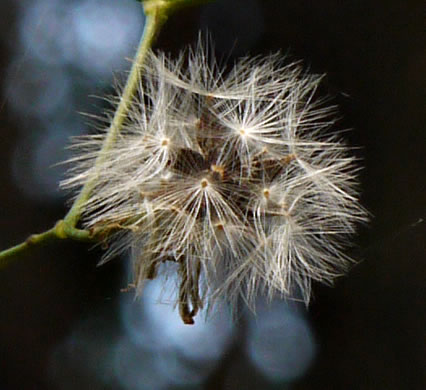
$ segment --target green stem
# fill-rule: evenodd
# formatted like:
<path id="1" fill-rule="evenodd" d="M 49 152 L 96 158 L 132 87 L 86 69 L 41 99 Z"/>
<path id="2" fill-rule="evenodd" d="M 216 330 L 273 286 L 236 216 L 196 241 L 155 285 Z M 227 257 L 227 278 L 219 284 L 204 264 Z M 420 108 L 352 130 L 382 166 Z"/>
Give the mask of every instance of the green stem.
<path id="1" fill-rule="evenodd" d="M 13 258 L 32 247 L 44 244 L 55 240 L 68 238 L 80 241 L 95 241 L 97 237 L 96 233 L 85 230 L 77 229 L 76 226 L 84 210 L 84 206 L 95 186 L 102 165 L 113 146 L 127 116 L 133 99 L 136 94 L 141 74 L 141 68 L 156 36 L 169 15 L 174 9 L 202 2 L 207 2 L 212 0 L 141 0 L 144 8 L 145 17 L 145 24 L 143 34 L 136 54 L 121 98 L 116 110 L 103 145 L 95 162 L 94 173 L 83 186 L 79 194 L 63 220 L 59 220 L 54 227 L 42 233 L 32 235 L 22 243 L 0 252 L 0 270 L 8 265 Z"/>
<path id="2" fill-rule="evenodd" d="M 149 10 L 146 10 L 146 17 L 144 30 L 134 61 L 118 106 L 116 110 L 102 148 L 96 160 L 94 174 L 87 181 L 82 188 L 78 196 L 64 219 L 65 223 L 70 226 L 75 227 L 80 218 L 84 205 L 88 199 L 96 183 L 100 170 L 101 166 L 105 160 L 108 153 L 113 146 L 130 109 L 131 102 L 137 90 L 141 72 L 141 67 L 156 35 L 165 20 L 166 16 L 159 7 L 155 7 L 151 6 Z"/>
<path id="3" fill-rule="evenodd" d="M 0 252 L 0 269 L 5 267 L 17 256 L 33 247 L 48 243 L 57 240 L 71 238 L 80 241 L 90 241 L 93 239 L 89 231 L 67 227 L 63 220 L 59 220 L 51 229 L 39 234 L 33 234 L 27 238 L 24 242 Z"/>
<path id="4" fill-rule="evenodd" d="M 55 229 L 53 228 L 49 230 L 40 234 L 34 234 L 27 238 L 24 242 L 12 247 L 5 250 L 0 253 L 0 269 L 5 267 L 13 260 L 12 258 L 27 250 L 31 247 L 38 244 L 51 241 L 56 238 Z"/>

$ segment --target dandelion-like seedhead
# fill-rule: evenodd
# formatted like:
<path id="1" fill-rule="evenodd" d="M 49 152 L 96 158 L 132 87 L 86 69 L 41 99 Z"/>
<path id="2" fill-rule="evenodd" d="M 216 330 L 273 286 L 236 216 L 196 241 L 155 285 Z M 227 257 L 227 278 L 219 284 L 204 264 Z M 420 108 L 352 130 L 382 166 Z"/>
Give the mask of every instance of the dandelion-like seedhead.
<path id="1" fill-rule="evenodd" d="M 315 97 L 322 76 L 305 74 L 299 64 L 283 65 L 280 55 L 241 59 L 228 72 L 222 71 L 200 43 L 193 51 L 187 50 L 174 61 L 163 54 L 150 54 L 143 67 L 137 97 L 130 102 L 130 112 L 113 146 L 98 159 L 107 131 L 77 139 L 74 146 L 78 151 L 63 187 L 76 189 L 95 176 L 97 183 L 85 205 L 84 220 L 85 227 L 104 232 L 111 245 L 103 261 L 124 250 L 131 249 L 136 290 L 140 292 L 146 280 L 165 269 L 161 264 L 167 262 L 175 264 L 179 282 L 177 303 L 184 322 L 191 323 L 199 308 L 223 298 L 234 304 L 241 297 L 251 308 L 258 291 L 271 298 L 275 295 L 290 297 L 297 293 L 309 302 L 312 280 L 329 283 L 344 271 L 350 260 L 344 251 L 357 223 L 367 217 L 357 198 L 357 166 L 337 134 L 328 131 L 334 121 L 333 108 L 325 105 L 325 100 Z"/>

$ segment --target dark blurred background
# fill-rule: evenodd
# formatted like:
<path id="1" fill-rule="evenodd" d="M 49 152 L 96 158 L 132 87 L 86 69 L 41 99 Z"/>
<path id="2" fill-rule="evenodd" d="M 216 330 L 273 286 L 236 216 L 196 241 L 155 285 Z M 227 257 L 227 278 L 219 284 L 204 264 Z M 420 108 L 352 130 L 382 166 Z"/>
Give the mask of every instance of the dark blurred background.
<path id="1" fill-rule="evenodd" d="M 323 88 L 341 108 L 340 128 L 353 130 L 344 134 L 362 161 L 362 202 L 372 215 L 371 223 L 361 229 L 352 255 L 361 262 L 333 288 L 314 286 L 314 299 L 308 311 L 294 304 L 275 302 L 269 308 L 261 304 L 257 319 L 247 312 L 238 324 L 232 324 L 224 307 L 207 324 L 199 317 L 194 327 L 183 327 L 170 306 L 156 304 L 158 284 L 150 284 L 141 301 L 133 302 L 132 295 L 119 292 L 128 283 L 127 259 L 113 261 L 97 269 L 102 251 L 83 244 L 66 242 L 35 249 L 0 272 L 0 389 L 133 389 L 137 390 L 198 389 L 346 389 L 426 389 L 426 310 L 424 301 L 426 269 L 425 102 L 425 71 L 426 67 L 424 2 L 393 0 L 381 1 L 225 0 L 179 12 L 169 19 L 155 46 L 173 53 L 197 39 L 199 29 L 209 29 L 219 55 L 227 57 L 281 51 L 294 60 L 302 59 L 309 71 L 327 74 Z M 100 114 L 105 103 L 93 97 L 111 93 L 112 76 L 127 69 L 144 23 L 139 4 L 133 0 L 1 0 L 0 9 L 0 125 L 1 136 L 0 245 L 2 249 L 25 239 L 29 234 L 49 228 L 66 213 L 66 195 L 56 190 L 65 168 L 53 165 L 67 158 L 65 147 L 70 136 L 88 132 L 87 120 L 77 112 Z"/>

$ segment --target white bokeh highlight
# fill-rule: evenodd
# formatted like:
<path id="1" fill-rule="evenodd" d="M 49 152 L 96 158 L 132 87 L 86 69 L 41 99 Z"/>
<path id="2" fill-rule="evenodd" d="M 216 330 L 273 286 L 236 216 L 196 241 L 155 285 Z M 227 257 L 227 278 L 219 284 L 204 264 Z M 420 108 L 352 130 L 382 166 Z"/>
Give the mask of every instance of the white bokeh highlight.
<path id="1" fill-rule="evenodd" d="M 291 382 L 301 378 L 307 371 L 311 365 L 316 354 L 316 344 L 312 331 L 306 318 L 302 315 L 301 311 L 283 301 L 276 300 L 269 305 L 260 305 L 256 316 L 250 317 L 246 346 L 246 352 L 255 367 L 269 380 L 273 382 Z"/>
<path id="2" fill-rule="evenodd" d="M 64 147 L 68 144 L 68 138 L 89 131 L 84 125 L 79 112 L 89 111 L 94 104 L 88 96 L 93 94 L 102 95 L 100 87 L 110 85 L 115 73 L 129 69 L 142 32 L 144 17 L 141 4 L 133 0 L 82 0 L 73 2 L 65 0 L 36 0 L 19 2 L 19 18 L 16 39 L 12 48 L 15 56 L 8 66 L 3 98 L 14 115 L 22 133 L 12 156 L 13 178 L 18 188 L 28 197 L 41 201 L 62 201 L 63 194 L 57 190 L 59 182 L 64 176 L 62 167 L 51 167 L 65 159 Z"/>

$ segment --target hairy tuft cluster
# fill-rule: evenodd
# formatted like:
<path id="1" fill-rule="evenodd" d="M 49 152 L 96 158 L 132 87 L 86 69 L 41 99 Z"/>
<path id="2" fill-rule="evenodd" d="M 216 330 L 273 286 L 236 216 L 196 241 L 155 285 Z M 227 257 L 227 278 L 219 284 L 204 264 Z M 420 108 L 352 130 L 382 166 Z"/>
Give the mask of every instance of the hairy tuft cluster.
<path id="1" fill-rule="evenodd" d="M 271 298 L 276 294 L 287 297 L 301 296 L 308 303 L 312 280 L 329 283 L 345 269 L 350 260 L 344 251 L 356 223 L 366 219 L 357 197 L 356 166 L 345 145 L 329 129 L 333 122 L 333 108 L 324 106 L 324 99 L 314 98 L 322 76 L 304 74 L 299 64 L 283 65 L 279 55 L 240 60 L 228 71 L 221 70 L 200 45 L 193 51 L 187 51 L 174 61 L 163 54 L 155 55 L 151 53 L 143 68 L 138 95 L 131 103 L 130 113 L 112 148 L 106 152 L 101 164 L 95 164 L 107 132 L 80 138 L 74 143 L 78 153 L 68 179 L 62 185 L 67 188 L 77 188 L 96 175 L 96 185 L 85 207 L 84 227 L 104 232 L 111 244 L 104 261 L 121 251 L 131 248 L 136 289 L 140 292 L 145 281 L 172 267 L 159 266 L 166 262 L 172 263 L 179 276 L 179 292 L 177 300 L 183 320 L 190 324 L 199 309 L 224 297 L 233 303 L 240 297 L 251 307 L 258 291 Z"/>

